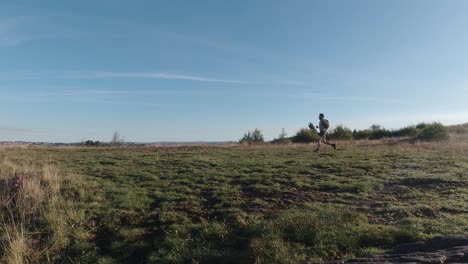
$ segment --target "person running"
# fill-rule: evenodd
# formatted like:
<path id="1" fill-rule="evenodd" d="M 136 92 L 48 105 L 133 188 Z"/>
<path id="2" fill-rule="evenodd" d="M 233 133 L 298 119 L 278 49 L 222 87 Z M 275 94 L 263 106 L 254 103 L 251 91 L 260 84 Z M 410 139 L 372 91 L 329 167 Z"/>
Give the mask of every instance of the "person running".
<path id="1" fill-rule="evenodd" d="M 319 134 L 320 138 L 317 143 L 317 148 L 314 152 L 318 152 L 322 143 L 331 146 L 336 150 L 336 144 L 329 142 L 326 139 L 326 134 L 330 125 L 329 121 L 328 120 L 323 117 L 325 117 L 323 113 L 320 113 L 319 116 L 319 121 L 320 119 L 319 126 L 316 127 L 319 128 Z"/>

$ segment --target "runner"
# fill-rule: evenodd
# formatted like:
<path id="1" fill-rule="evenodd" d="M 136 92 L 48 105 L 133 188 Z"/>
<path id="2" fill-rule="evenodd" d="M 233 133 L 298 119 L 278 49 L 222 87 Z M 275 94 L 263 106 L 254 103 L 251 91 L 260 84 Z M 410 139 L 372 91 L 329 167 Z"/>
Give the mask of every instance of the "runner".
<path id="1" fill-rule="evenodd" d="M 322 143 L 331 146 L 336 150 L 336 144 L 329 142 L 326 139 L 326 134 L 330 125 L 329 121 L 328 120 L 323 117 L 325 117 L 323 113 L 320 113 L 319 116 L 319 121 L 320 119 L 319 126 L 316 127 L 319 128 L 319 134 L 320 138 L 317 143 L 317 148 L 314 152 L 318 152 Z"/>

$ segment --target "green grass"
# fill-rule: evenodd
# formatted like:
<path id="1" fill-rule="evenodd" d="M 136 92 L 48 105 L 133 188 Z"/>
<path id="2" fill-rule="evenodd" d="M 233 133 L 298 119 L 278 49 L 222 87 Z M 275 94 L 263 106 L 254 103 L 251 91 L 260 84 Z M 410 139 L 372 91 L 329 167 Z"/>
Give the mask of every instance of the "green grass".
<path id="1" fill-rule="evenodd" d="M 243 147 L 139 148 L 39 148 L 7 150 L 33 156 L 38 160 L 46 160 L 82 176 L 86 180 L 78 188 L 82 196 L 80 207 L 86 210 L 91 238 L 69 246 L 66 262 L 77 261 L 81 263 L 292 263 L 375 253 L 400 243 L 430 238 L 435 235 L 468 232 L 468 149 L 435 145 L 391 146 L 349 146 L 334 152 L 327 150 L 319 154 L 312 152 L 314 146 L 265 146 Z"/>

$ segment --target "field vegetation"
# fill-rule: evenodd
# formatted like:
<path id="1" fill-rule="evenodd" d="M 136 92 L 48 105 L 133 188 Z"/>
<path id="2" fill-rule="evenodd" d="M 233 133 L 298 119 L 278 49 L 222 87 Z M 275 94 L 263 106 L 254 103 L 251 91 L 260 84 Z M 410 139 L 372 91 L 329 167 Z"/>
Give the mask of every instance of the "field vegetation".
<path id="1" fill-rule="evenodd" d="M 50 161 L 43 159 L 39 160 L 26 149 L 10 148 L 1 148 L 0 153 L 0 263 L 20 264 L 25 263 L 54 263 L 74 254 L 79 255 L 76 245 L 91 238 L 87 233 L 84 213 L 86 208 L 78 204 L 80 193 L 86 190 L 80 188 L 80 177 L 65 173 Z"/>
<path id="2" fill-rule="evenodd" d="M 437 235 L 468 232 L 468 143 L 458 135 L 450 140 L 439 143 L 404 143 L 396 141 L 341 141 L 337 151 L 327 150 L 316 155 L 311 145 L 245 145 L 222 147 L 84 147 L 62 148 L 36 147 L 2 149 L 2 226 L 0 230 L 3 263 L 291 263 L 341 258 L 377 253 L 400 243 L 427 239 Z M 24 174 L 21 189 L 11 184 L 11 180 Z"/>

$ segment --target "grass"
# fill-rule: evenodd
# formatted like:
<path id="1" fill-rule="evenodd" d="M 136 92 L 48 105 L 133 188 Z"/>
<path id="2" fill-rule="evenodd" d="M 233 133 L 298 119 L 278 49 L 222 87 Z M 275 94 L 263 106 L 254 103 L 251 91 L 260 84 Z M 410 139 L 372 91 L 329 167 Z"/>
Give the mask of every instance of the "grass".
<path id="1" fill-rule="evenodd" d="M 32 217 L 49 223 L 38 227 L 45 232 L 44 226 L 62 226 L 67 232 L 46 228 L 50 234 L 65 234 L 50 237 L 46 244 L 53 243 L 50 262 L 79 263 L 296 263 L 376 253 L 400 243 L 425 239 L 443 234 L 468 232 L 468 145 L 455 143 L 446 145 L 438 143 L 408 144 L 381 144 L 365 141 L 354 143 L 343 143 L 338 151 L 327 150 L 316 155 L 311 145 L 231 147 L 105 148 L 20 148 L 4 149 L 2 155 L 14 163 L 25 158 L 37 162 L 46 162 L 50 168 L 79 175 L 79 181 L 69 185 L 66 180 L 55 187 L 52 180 L 49 188 L 65 193 L 57 210 Z M 30 239 L 32 222 L 27 222 L 13 233 Z M 21 239 L 16 239 L 18 253 L 24 249 Z M 68 212 L 60 219 L 51 216 Z M 2 229 L 3 234 L 10 229 Z"/>
<path id="2" fill-rule="evenodd" d="M 25 153 L 2 149 L 0 161 L 0 262 L 13 264 L 28 263 L 53 263 L 64 257 L 66 249 L 79 239 L 77 233 L 86 231 L 82 229 L 82 221 L 84 220 L 83 209 L 76 207 L 77 196 L 73 189 L 79 184 L 79 178 L 63 173 L 55 166 L 33 160 Z M 90 237 L 83 237 L 87 241 Z"/>

